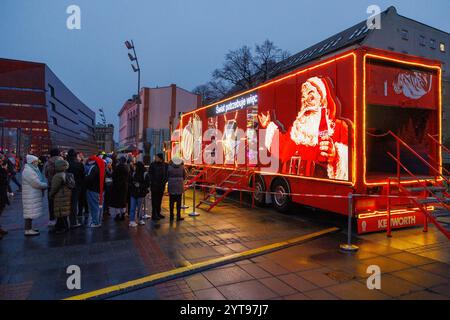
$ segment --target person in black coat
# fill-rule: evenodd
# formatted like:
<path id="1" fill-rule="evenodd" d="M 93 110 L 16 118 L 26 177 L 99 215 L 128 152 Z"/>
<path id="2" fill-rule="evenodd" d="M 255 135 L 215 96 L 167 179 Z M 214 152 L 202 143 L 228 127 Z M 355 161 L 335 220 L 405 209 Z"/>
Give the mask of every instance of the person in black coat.
<path id="1" fill-rule="evenodd" d="M 10 204 L 9 201 L 7 194 L 8 192 L 8 178 L 7 159 L 3 157 L 0 161 L 0 216 L 4 210 L 5 206 Z M 4 235 L 5 235 L 9 232 L 1 228 L 1 225 L 0 227 L 0 239 L 2 239 Z"/>
<path id="2" fill-rule="evenodd" d="M 75 187 L 72 191 L 71 202 L 71 213 L 69 217 L 70 223 L 71 228 L 81 227 L 80 220 L 82 220 L 82 215 L 80 215 L 79 204 L 84 184 L 85 172 L 84 165 L 79 161 L 77 157 L 77 152 L 73 149 L 69 149 L 67 159 L 69 166 L 67 172 L 73 174 L 75 182 Z"/>
<path id="3" fill-rule="evenodd" d="M 129 167 L 126 163 L 126 157 L 121 157 L 117 166 L 113 169 L 112 178 L 112 184 L 110 192 L 110 213 L 113 214 L 115 213 L 115 220 L 124 220 L 126 208 L 128 203 L 128 196 L 129 173 Z"/>
<path id="4" fill-rule="evenodd" d="M 162 153 L 158 153 L 155 158 L 155 161 L 152 162 L 149 167 L 150 185 L 151 194 L 152 202 L 152 220 L 157 221 L 157 220 L 165 218 L 165 216 L 161 214 L 161 208 L 162 200 L 165 188 L 167 181 L 167 165 L 164 161 L 164 156 Z"/>
<path id="5" fill-rule="evenodd" d="M 137 225 L 135 220 L 137 215 L 139 225 L 145 225 L 145 223 L 141 208 L 144 200 L 149 191 L 150 181 L 148 173 L 147 173 L 143 162 L 137 162 L 133 171 L 130 175 L 130 180 L 129 189 L 131 202 L 129 214 L 130 221 L 129 224 L 130 227 L 136 227 Z"/>

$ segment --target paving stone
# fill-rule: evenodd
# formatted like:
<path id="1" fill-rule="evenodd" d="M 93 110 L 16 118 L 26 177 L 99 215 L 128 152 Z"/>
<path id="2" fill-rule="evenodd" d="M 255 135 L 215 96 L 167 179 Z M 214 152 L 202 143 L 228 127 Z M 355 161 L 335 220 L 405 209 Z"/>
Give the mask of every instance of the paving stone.
<path id="1" fill-rule="evenodd" d="M 450 279 L 450 265 L 445 263 L 439 262 L 435 262 L 435 263 L 424 265 L 418 267 L 419 269 L 427 271 L 446 278 Z"/>
<path id="2" fill-rule="evenodd" d="M 412 269 L 403 270 L 391 273 L 395 276 L 403 279 L 425 288 L 428 288 L 436 286 L 447 283 L 448 281 L 447 279 L 427 271 L 421 269 L 415 268 L 410 268 Z"/>
<path id="3" fill-rule="evenodd" d="M 414 292 L 423 290 L 423 288 L 415 284 L 405 280 L 397 277 L 391 274 L 381 274 L 381 287 L 380 291 L 392 297 L 397 298 L 401 296 L 410 294 Z M 360 281 L 364 285 L 366 285 L 366 279 Z"/>
<path id="4" fill-rule="evenodd" d="M 185 280 L 190 288 L 195 291 L 205 289 L 212 288 L 213 286 L 203 274 L 196 274 L 185 278 Z"/>
<path id="5" fill-rule="evenodd" d="M 338 284 L 339 282 L 329 277 L 329 276 L 325 273 L 330 271 L 326 270 L 328 271 L 319 271 L 322 269 L 318 269 L 314 270 L 311 270 L 299 272 L 296 274 L 310 282 L 319 287 L 323 287 Z"/>
<path id="6" fill-rule="evenodd" d="M 338 300 L 338 298 L 330 293 L 322 289 L 317 289 L 315 290 L 307 291 L 303 293 L 306 296 L 312 300 Z"/>
<path id="7" fill-rule="evenodd" d="M 437 261 L 422 256 L 406 252 L 402 252 L 402 253 L 395 254 L 387 256 L 388 258 L 396 260 L 413 266 L 417 266 L 424 265 L 436 262 Z"/>
<path id="8" fill-rule="evenodd" d="M 232 300 L 264 300 L 274 298 L 278 295 L 272 291 L 265 286 L 261 283 L 256 280 L 249 281 L 241 282 L 224 286 L 221 286 L 217 288 L 227 299 Z"/>
<path id="9" fill-rule="evenodd" d="M 233 267 L 220 269 L 216 269 L 209 271 L 203 272 L 203 275 L 216 287 L 227 284 L 239 282 L 252 279 L 254 278 L 238 266 Z"/>
<path id="10" fill-rule="evenodd" d="M 269 277 L 271 276 L 271 274 L 267 272 L 256 264 L 249 262 L 251 263 L 237 265 L 241 266 L 240 267 L 252 276 L 257 279 Z"/>
<path id="11" fill-rule="evenodd" d="M 450 282 L 446 282 L 448 283 L 441 285 L 428 289 L 428 291 L 442 295 L 447 297 L 450 298 Z"/>
<path id="12" fill-rule="evenodd" d="M 298 275 L 291 273 L 293 274 L 282 275 L 278 277 L 281 280 L 288 284 L 292 287 L 301 292 L 309 291 L 310 290 L 317 289 L 317 286 L 301 277 L 297 276 Z"/>
<path id="13" fill-rule="evenodd" d="M 284 301 L 285 300 L 311 300 L 311 298 L 306 295 L 302 293 L 294 293 L 296 294 L 289 295 L 282 297 Z"/>
<path id="14" fill-rule="evenodd" d="M 293 288 L 277 278 L 273 277 L 269 277 L 269 278 L 260 279 L 259 281 L 271 290 L 280 296 L 284 296 L 296 293 L 298 292 Z"/>
<path id="15" fill-rule="evenodd" d="M 372 300 L 389 299 L 390 297 L 382 293 L 377 290 L 370 290 L 364 285 L 354 280 L 352 280 L 347 282 L 325 288 L 323 289 L 341 299 L 350 300 Z"/>
<path id="16" fill-rule="evenodd" d="M 448 298 L 442 295 L 428 291 L 424 290 L 423 291 L 415 292 L 408 295 L 401 296 L 399 299 L 404 300 L 448 300 Z"/>
<path id="17" fill-rule="evenodd" d="M 386 257 L 375 257 L 377 258 L 372 258 L 361 260 L 361 264 L 367 267 L 367 266 L 374 265 L 380 267 L 382 273 L 387 273 L 410 268 L 410 265 L 400 262 L 397 260 Z"/>
<path id="18" fill-rule="evenodd" d="M 257 263 L 257 265 L 271 274 L 275 276 L 286 274 L 290 273 L 290 271 L 271 261 L 267 260 L 262 262 Z"/>

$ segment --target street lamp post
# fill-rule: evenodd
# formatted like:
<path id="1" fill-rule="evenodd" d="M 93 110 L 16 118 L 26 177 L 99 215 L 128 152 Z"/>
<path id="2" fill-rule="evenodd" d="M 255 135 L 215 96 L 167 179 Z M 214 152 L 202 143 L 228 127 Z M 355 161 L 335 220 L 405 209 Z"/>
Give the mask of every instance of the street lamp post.
<path id="1" fill-rule="evenodd" d="M 136 145 L 138 148 L 138 143 L 141 142 L 139 138 L 139 132 L 140 106 L 141 102 L 140 95 L 140 82 L 141 80 L 140 67 L 133 40 L 129 41 L 128 40 L 124 42 L 127 49 L 132 51 L 132 53 L 128 51 L 128 56 L 132 64 L 131 64 L 133 71 L 138 73 L 138 84 L 136 101 L 137 103 L 137 119 L 138 121 L 134 132 L 136 141 Z M 136 66 L 132 63 L 135 61 L 136 62 Z M 143 136 L 145 137 L 145 132 L 143 132 Z"/>

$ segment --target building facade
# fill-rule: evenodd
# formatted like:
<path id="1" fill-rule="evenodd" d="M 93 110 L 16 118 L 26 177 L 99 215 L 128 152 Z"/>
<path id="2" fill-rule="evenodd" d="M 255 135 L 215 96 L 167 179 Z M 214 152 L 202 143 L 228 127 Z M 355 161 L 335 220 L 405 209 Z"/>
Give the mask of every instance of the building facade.
<path id="1" fill-rule="evenodd" d="M 72 148 L 87 154 L 95 152 L 96 148 L 94 136 L 95 113 L 77 98 L 58 78 L 46 64 L 6 59 L 0 59 L 0 116 L 2 128 L 2 149 L 13 151 L 22 156 L 28 153 L 39 154 L 47 154 L 51 148 L 59 148 L 64 151 Z"/>
<path id="2" fill-rule="evenodd" d="M 170 142 L 170 132 L 177 127 L 179 119 L 179 114 L 197 108 L 201 103 L 201 97 L 177 86 L 174 83 L 169 86 L 156 88 L 142 88 L 140 94 L 140 103 L 138 104 L 136 100 L 127 100 L 124 104 L 119 113 L 119 149 L 134 149 L 142 151 L 141 158 L 147 163 L 159 152 L 169 153 Z"/>
<path id="3" fill-rule="evenodd" d="M 111 124 L 97 124 L 95 127 L 95 137 L 97 145 L 97 147 L 99 151 L 103 151 L 107 153 L 110 153 L 115 151 L 115 142 L 113 137 L 114 135 L 114 126 Z"/>

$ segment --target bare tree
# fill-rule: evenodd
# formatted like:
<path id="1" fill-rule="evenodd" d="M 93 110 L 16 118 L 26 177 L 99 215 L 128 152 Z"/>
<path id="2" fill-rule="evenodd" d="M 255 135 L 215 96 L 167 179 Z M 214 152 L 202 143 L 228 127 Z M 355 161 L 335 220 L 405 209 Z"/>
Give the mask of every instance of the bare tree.
<path id="1" fill-rule="evenodd" d="M 244 46 L 239 49 L 233 50 L 226 54 L 225 62 L 222 68 L 216 69 L 213 73 L 213 79 L 217 81 L 224 81 L 234 86 L 239 86 L 243 89 L 252 87 L 253 83 L 253 76 L 257 70 L 255 67 L 255 64 L 251 49 L 247 46 Z"/>
<path id="2" fill-rule="evenodd" d="M 260 74 L 260 79 L 264 81 L 268 79 L 270 72 L 277 63 L 289 57 L 289 53 L 278 48 L 273 42 L 266 39 L 261 45 L 256 44 L 255 48 L 254 65 L 256 69 Z"/>
<path id="3" fill-rule="evenodd" d="M 198 86 L 193 89 L 192 92 L 201 96 L 202 98 L 202 105 L 206 105 L 211 103 L 217 100 L 226 95 L 230 88 L 229 86 L 225 85 L 224 81 L 220 80 L 211 80 L 210 82 Z"/>
<path id="4" fill-rule="evenodd" d="M 201 95 L 205 103 L 209 103 L 219 99 L 228 94 L 232 90 L 242 90 L 251 88 L 261 81 L 267 80 L 273 67 L 280 61 L 288 57 L 289 53 L 280 49 L 272 41 L 266 40 L 261 44 L 255 45 L 254 54 L 249 46 L 244 46 L 236 50 L 231 50 L 226 54 L 224 64 L 221 68 L 214 70 L 211 81 L 204 85 L 196 87 L 197 93 Z"/>
<path id="5" fill-rule="evenodd" d="M 215 100 L 216 96 L 216 95 L 209 83 L 207 84 L 203 84 L 196 87 L 191 91 L 196 94 L 201 96 L 202 101 L 202 105 L 206 105 Z"/>

